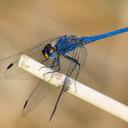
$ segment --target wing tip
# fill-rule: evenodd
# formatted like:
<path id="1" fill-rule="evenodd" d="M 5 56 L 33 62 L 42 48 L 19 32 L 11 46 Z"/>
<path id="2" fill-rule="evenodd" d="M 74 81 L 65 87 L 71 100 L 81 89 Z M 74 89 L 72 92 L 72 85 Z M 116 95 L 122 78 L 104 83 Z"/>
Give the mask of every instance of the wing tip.
<path id="1" fill-rule="evenodd" d="M 27 104 L 28 104 L 28 100 L 27 99 L 23 107 L 23 111 L 25 109 Z"/>
<path id="2" fill-rule="evenodd" d="M 27 114 L 25 110 L 26 107 L 28 103 L 28 100 L 26 100 L 25 104 L 24 104 L 22 113 L 21 114 L 22 117 L 25 117 Z"/>
<path id="3" fill-rule="evenodd" d="M 6 69 L 8 70 L 15 64 L 11 63 L 10 63 L 7 67 Z"/>

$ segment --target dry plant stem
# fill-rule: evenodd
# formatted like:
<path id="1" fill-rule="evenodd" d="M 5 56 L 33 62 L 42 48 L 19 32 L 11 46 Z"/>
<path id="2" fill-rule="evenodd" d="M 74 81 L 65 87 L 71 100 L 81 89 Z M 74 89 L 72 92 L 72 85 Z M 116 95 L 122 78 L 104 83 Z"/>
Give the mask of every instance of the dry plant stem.
<path id="1" fill-rule="evenodd" d="M 68 77 L 68 79 L 65 87 L 65 91 L 81 99 L 82 100 L 87 102 L 98 107 L 99 108 L 105 111 L 110 113 L 115 116 L 127 122 L 128 122 L 128 107 L 125 105 L 103 94 L 89 87 L 88 86 L 77 81 L 76 82 L 75 84 L 77 85 L 77 91 L 76 91 L 74 83 L 74 80 Z M 65 79 L 65 74 L 62 74 L 57 72 L 53 74 L 51 73 L 46 74 L 48 75 L 42 75 L 45 74 L 48 72 L 52 71 L 52 70 L 46 67 L 40 63 L 25 55 L 22 55 L 20 60 L 19 63 L 19 67 L 23 69 L 41 79 L 45 81 L 58 88 L 61 88 Z M 40 68 L 43 67 L 45 68 Z"/>

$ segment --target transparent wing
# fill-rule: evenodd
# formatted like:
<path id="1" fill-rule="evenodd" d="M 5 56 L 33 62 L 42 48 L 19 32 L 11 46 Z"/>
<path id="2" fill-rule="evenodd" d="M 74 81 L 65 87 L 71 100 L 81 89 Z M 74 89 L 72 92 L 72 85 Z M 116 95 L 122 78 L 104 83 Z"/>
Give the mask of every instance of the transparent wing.
<path id="1" fill-rule="evenodd" d="M 22 113 L 22 116 L 25 116 L 33 110 L 41 101 L 43 99 L 51 92 L 51 87 L 47 86 L 48 84 L 44 83 L 46 82 L 41 81 L 37 87 L 31 94 L 27 101 L 25 102 Z M 76 76 L 78 72 L 78 68 L 76 66 L 75 68 L 75 63 L 63 57 L 62 56 L 60 60 L 61 62 L 61 72 L 65 73 L 67 76 L 77 77 Z M 81 65 L 84 65 L 85 62 L 87 57 L 87 52 L 85 48 L 78 48 L 78 49 L 71 53 L 70 52 L 70 56 L 74 58 L 79 60 L 79 63 L 81 63 Z M 55 112 L 59 101 L 63 92 L 64 86 L 66 82 L 67 78 L 66 77 L 65 82 L 60 93 L 58 97 L 55 105 L 51 116 L 50 119 L 51 121 L 53 114 L 54 116 L 54 112 Z"/>
<path id="2" fill-rule="evenodd" d="M 54 106 L 53 109 L 53 110 L 50 117 L 50 122 L 53 117 L 56 111 L 58 104 L 63 93 L 65 88 L 65 84 L 69 81 L 67 81 L 68 76 L 74 78 L 74 80 L 76 80 L 79 74 L 79 72 L 83 67 L 85 64 L 87 57 L 87 52 L 85 47 L 81 47 L 83 48 L 78 48 L 74 51 L 69 54 L 68 56 L 71 56 L 68 58 L 72 57 L 70 58 L 73 58 L 78 61 L 79 64 L 78 64 L 73 61 L 71 61 L 72 59 L 67 59 L 67 63 L 66 65 L 66 60 L 63 59 L 65 58 L 61 58 L 61 63 L 62 64 L 62 62 L 64 62 L 63 64 L 64 66 L 62 67 L 62 66 L 61 64 L 61 71 L 62 73 L 63 71 L 62 69 L 63 67 L 66 68 L 67 68 L 66 73 L 65 73 L 67 77 L 65 79 L 64 83 L 58 96 Z M 74 83 L 75 90 L 77 91 L 76 85 Z"/>
<path id="3" fill-rule="evenodd" d="M 78 52 L 76 57 L 78 60 L 80 64 L 80 71 L 86 66 L 87 56 L 87 48 L 85 46 L 81 48 L 78 48 L 79 52 Z"/>
<path id="4" fill-rule="evenodd" d="M 69 56 L 76 59 L 80 63 L 80 69 L 79 68 L 78 66 L 76 66 L 74 71 L 73 72 L 70 76 L 71 77 L 75 79 L 75 78 L 77 74 L 77 73 L 79 69 L 80 71 L 80 73 L 85 66 L 86 64 L 87 55 L 87 51 L 86 47 L 80 47 L 75 50 L 75 51 L 68 53 L 68 57 Z M 64 56 L 61 56 L 60 61 L 61 63 L 60 68 L 62 69 L 59 71 L 65 74 L 67 74 L 68 70 L 69 72 L 74 69 L 71 68 L 73 68 L 75 64 L 73 61 L 67 60 L 69 59 L 62 57 Z"/>
<path id="5" fill-rule="evenodd" d="M 26 74 L 28 75 L 28 73 L 27 73 L 21 69 L 19 68 L 18 67 L 18 63 L 21 56 L 22 55 L 24 54 L 27 55 L 40 62 L 44 60 L 45 58 L 43 57 L 42 50 L 47 43 L 52 43 L 56 42 L 59 37 L 55 38 L 54 38 L 50 40 L 49 40 L 39 43 L 38 44 L 31 47 L 27 49 L 26 50 L 12 56 L 5 58 L 1 60 L 0 61 L 0 78 L 9 78 L 7 79 L 13 78 L 25 73 Z"/>
<path id="6" fill-rule="evenodd" d="M 72 53 L 72 57 L 76 59 L 77 61 L 78 59 L 78 61 L 80 65 L 81 66 L 77 65 L 76 68 L 75 66 L 75 64 L 75 63 L 71 61 L 70 64 L 68 71 L 69 69 L 69 73 L 72 69 L 73 71 L 71 74 L 70 77 L 71 77 L 76 80 L 79 74 L 85 66 L 86 65 L 87 55 L 87 51 L 86 47 L 81 47 L 83 48 L 80 47 L 78 48 Z M 73 66 L 74 68 L 75 67 L 75 69 L 73 70 Z"/>
<path id="7" fill-rule="evenodd" d="M 37 107 L 37 106 L 47 95 L 48 97 L 48 93 L 49 94 L 54 90 L 50 87 L 52 86 L 50 86 L 46 83 L 42 81 L 40 81 L 35 90 L 34 90 L 26 101 L 23 107 L 22 116 L 26 116 L 28 114 L 36 107 Z"/>

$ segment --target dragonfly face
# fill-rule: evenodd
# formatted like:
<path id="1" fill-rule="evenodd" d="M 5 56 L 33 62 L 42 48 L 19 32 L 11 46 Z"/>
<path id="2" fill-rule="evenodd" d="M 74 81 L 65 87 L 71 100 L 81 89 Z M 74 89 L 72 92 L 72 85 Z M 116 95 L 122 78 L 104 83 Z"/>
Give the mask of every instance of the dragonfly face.
<path id="1" fill-rule="evenodd" d="M 51 45 L 52 44 L 48 44 L 46 46 L 45 44 L 44 50 L 43 48 L 42 52 L 44 56 L 44 57 L 48 59 L 49 58 L 55 58 L 57 54 L 57 52 L 56 48 Z"/>

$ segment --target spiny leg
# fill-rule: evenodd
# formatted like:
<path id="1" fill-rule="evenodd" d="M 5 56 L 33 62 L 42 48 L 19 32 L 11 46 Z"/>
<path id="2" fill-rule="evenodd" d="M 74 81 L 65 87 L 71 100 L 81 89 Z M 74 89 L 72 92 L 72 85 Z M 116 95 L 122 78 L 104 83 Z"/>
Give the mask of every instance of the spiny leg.
<path id="1" fill-rule="evenodd" d="M 53 77 L 55 72 L 61 71 L 60 70 L 60 62 L 59 58 L 55 57 L 57 58 L 54 58 L 52 62 L 52 63 L 47 67 L 51 69 L 54 68 L 53 71 L 45 72 L 47 73 L 43 74 L 44 79 L 46 74 L 47 76 L 47 74 L 50 73 L 52 74 L 50 80 L 49 78 L 49 82 Z"/>
<path id="2" fill-rule="evenodd" d="M 67 55 L 65 55 L 65 58 L 69 59 L 70 61 L 75 63 L 75 65 L 72 70 L 71 73 L 71 75 L 76 67 L 77 66 L 78 66 L 78 70 L 76 75 L 74 83 L 75 85 L 75 89 L 77 92 L 77 88 L 75 82 L 77 79 L 79 74 L 80 68 L 80 64 L 77 59 Z M 70 69 L 69 68 L 69 70 L 70 70 Z"/>
<path id="3" fill-rule="evenodd" d="M 42 64 L 48 60 L 49 60 L 49 58 L 45 58 L 47 59 L 41 61 L 40 63 Z M 39 72 L 42 68 L 46 68 L 42 66 L 39 68 Z"/>
<path id="4" fill-rule="evenodd" d="M 74 83 L 75 85 L 75 89 L 77 92 L 77 88 L 76 81 L 78 77 L 80 70 L 80 64 L 76 64 L 78 65 L 78 69 L 75 79 Z"/>
<path id="5" fill-rule="evenodd" d="M 54 107 L 51 116 L 50 116 L 50 120 L 49 121 L 51 121 L 52 118 L 55 113 L 59 102 L 61 97 L 64 91 L 64 89 L 68 76 L 70 76 L 73 72 L 78 64 L 79 65 L 79 63 L 74 62 L 73 60 L 70 60 L 74 62 L 75 64 L 71 71 L 69 72 L 69 69 L 68 71 L 64 82 L 63 85 L 58 97 Z M 78 73 L 77 74 L 78 74 Z M 78 75 L 77 75 L 78 76 Z"/>
<path id="6" fill-rule="evenodd" d="M 48 68 L 50 68 L 54 67 L 54 66 L 56 59 L 55 57 L 52 62 L 53 63 L 49 65 Z M 47 61 L 48 60 L 50 59 L 48 58 L 47 58 L 44 60 L 40 62 L 43 63 Z M 45 68 L 43 66 L 38 70 L 42 70 L 40 69 Z"/>
<path id="7" fill-rule="evenodd" d="M 48 67 L 49 68 L 57 67 L 58 65 L 56 67 L 55 62 L 56 64 L 56 58 L 54 58 L 52 62 Z M 59 69 L 57 69 L 53 72 L 48 72 L 42 75 L 44 76 L 49 73 L 52 73 L 56 72 L 60 70 L 60 67 L 57 68 Z M 43 63 L 47 61 L 48 60 L 50 59 L 48 58 L 47 58 L 44 60 L 40 62 Z M 42 66 L 39 70 L 41 70 L 42 68 L 46 68 Z M 52 74 L 51 79 L 53 76 L 53 74 Z"/>
<path id="8" fill-rule="evenodd" d="M 60 56 L 59 55 L 55 58 L 54 59 L 52 63 L 49 67 L 50 68 L 57 68 L 52 71 L 48 72 L 45 74 L 44 75 L 48 74 L 49 73 L 54 73 L 60 71 Z"/>
<path id="9" fill-rule="evenodd" d="M 41 61 L 42 64 L 48 60 L 49 60 L 49 58 L 45 58 L 47 59 Z"/>
<path id="10" fill-rule="evenodd" d="M 49 81 L 52 79 L 55 72 L 59 72 L 60 70 L 60 64 L 55 67 L 57 68 L 53 70 L 53 71 L 45 73 L 44 76 L 48 74 L 48 73 L 52 73 L 51 79 Z"/>

